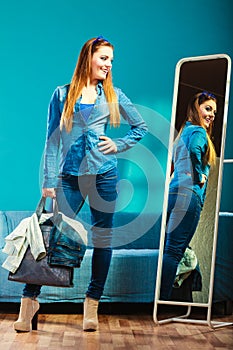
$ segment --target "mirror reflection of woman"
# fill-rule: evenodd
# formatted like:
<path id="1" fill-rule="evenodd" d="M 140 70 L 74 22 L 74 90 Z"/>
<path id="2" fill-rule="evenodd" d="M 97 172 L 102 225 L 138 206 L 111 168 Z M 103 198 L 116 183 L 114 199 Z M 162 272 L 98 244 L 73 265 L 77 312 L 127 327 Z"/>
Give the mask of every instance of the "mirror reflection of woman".
<path id="1" fill-rule="evenodd" d="M 196 230 L 204 203 L 206 196 L 206 192 L 210 167 L 215 165 L 216 155 L 214 146 L 211 140 L 212 129 L 217 107 L 217 101 L 215 96 L 205 91 L 192 96 L 187 109 L 187 118 L 176 139 L 173 147 L 172 174 L 169 189 L 169 195 L 167 215 L 167 223 L 166 227 L 162 274 L 160 297 L 161 300 L 171 300 L 172 290 L 178 265 Z"/>

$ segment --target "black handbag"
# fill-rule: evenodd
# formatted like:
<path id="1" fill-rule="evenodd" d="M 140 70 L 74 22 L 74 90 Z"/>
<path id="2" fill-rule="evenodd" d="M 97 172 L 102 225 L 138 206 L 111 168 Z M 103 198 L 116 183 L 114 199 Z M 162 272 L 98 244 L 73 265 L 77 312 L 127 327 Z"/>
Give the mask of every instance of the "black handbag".
<path id="1" fill-rule="evenodd" d="M 73 287 L 73 268 L 66 266 L 51 266 L 48 262 L 47 255 L 37 262 L 32 255 L 31 251 L 29 246 L 19 267 L 15 273 L 10 272 L 8 276 L 8 280 L 12 281 L 31 284 L 52 286 L 61 287 Z M 49 240 L 50 232 L 54 227 L 52 218 L 48 218 L 43 224 L 40 224 L 40 228 L 43 236 L 44 242 L 45 247 L 47 252 L 49 248 Z M 44 210 L 45 202 L 45 198 L 42 198 L 39 203 L 36 212 L 39 220 L 41 215 Z"/>

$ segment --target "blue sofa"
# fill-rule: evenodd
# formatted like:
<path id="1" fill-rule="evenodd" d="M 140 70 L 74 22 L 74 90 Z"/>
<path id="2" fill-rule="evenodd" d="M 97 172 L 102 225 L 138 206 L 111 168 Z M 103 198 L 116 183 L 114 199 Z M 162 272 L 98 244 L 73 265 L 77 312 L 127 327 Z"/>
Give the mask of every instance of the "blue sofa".
<path id="1" fill-rule="evenodd" d="M 114 222 L 113 256 L 104 292 L 101 301 L 115 303 L 153 303 L 154 297 L 157 263 L 159 251 L 160 225 L 160 218 L 153 213 L 145 213 L 141 214 L 121 212 L 116 212 Z M 233 268 L 232 239 L 233 216 L 223 214 L 220 218 L 219 225 L 219 235 L 216 262 L 214 291 L 213 302 L 225 302 L 228 309 L 228 313 L 232 311 L 233 289 Z M 91 272 L 91 261 L 92 249 L 87 249 L 85 256 L 82 262 L 81 267 L 74 270 L 74 288 L 67 288 L 43 287 L 42 292 L 39 299 L 41 303 L 68 302 L 79 303 L 83 302 Z M 8 281 L 8 271 L 0 267 L 0 302 L 12 302 L 16 303 L 20 302 L 21 295 L 23 284 L 15 282 Z M 2 249 L 5 244 L 4 238 L 15 228 L 22 219 L 33 214 L 29 211 L 0 211 L 0 244 Z M 78 218 L 84 223 L 87 229 L 90 224 L 89 220 L 90 216 L 89 212 L 81 211 Z M 7 256 L 0 250 L 0 266 L 7 257 Z"/>
<path id="2" fill-rule="evenodd" d="M 233 213 L 225 212 L 221 212 L 219 217 L 218 236 L 216 257 L 215 270 L 214 290 L 213 295 L 213 300 L 215 303 L 224 301 L 225 305 L 225 313 L 229 314 L 233 314 Z"/>
<path id="3" fill-rule="evenodd" d="M 142 216 L 131 213 L 116 213 L 114 222 L 113 257 L 108 276 L 102 301 L 111 302 L 152 302 L 154 298 L 154 293 L 157 265 L 160 230 L 160 222 L 156 218 L 154 214 L 146 214 Z M 91 271 L 91 263 L 92 249 L 87 249 L 80 268 L 74 268 L 74 287 L 70 288 L 59 288 L 43 286 L 40 298 L 40 303 L 61 302 L 83 302 L 86 290 L 89 282 Z M 15 228 L 22 219 L 33 214 L 29 211 L 0 211 L 0 239 L 1 249 L 5 244 L 4 238 Z M 0 302 L 19 302 L 24 284 L 8 281 L 8 271 L 0 266 L 0 281 L 1 285 L 0 294 Z M 87 228 L 90 224 L 90 213 L 81 211 L 79 215 L 79 220 L 83 222 Z M 0 251 L 0 265 L 6 259 L 7 255 Z"/>

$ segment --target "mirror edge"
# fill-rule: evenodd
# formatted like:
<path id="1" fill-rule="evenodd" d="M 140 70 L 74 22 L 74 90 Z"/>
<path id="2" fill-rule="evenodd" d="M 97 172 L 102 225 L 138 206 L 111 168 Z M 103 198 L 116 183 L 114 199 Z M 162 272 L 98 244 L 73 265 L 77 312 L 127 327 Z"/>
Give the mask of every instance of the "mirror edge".
<path id="1" fill-rule="evenodd" d="M 214 272 L 216 256 L 217 237 L 218 229 L 217 231 L 219 212 L 221 191 L 222 185 L 222 175 L 225 146 L 226 130 L 228 112 L 230 88 L 231 68 L 231 59 L 229 55 L 224 53 L 225 54 L 215 54 L 200 56 L 194 56 L 182 58 L 178 61 L 175 67 L 174 90 L 173 95 L 170 127 L 170 131 L 168 149 L 168 154 L 166 168 L 166 173 L 164 194 L 160 235 L 159 257 L 158 258 L 156 278 L 155 292 L 153 316 L 154 322 L 158 324 L 157 315 L 157 308 L 159 300 L 161 281 L 162 268 L 163 250 L 165 236 L 166 216 L 168 201 L 168 193 L 169 185 L 168 181 L 170 174 L 170 168 L 172 153 L 171 153 L 174 138 L 175 126 L 175 120 L 177 104 L 178 88 L 180 68 L 184 62 L 191 61 L 225 58 L 228 62 L 227 69 L 226 85 L 224 103 L 223 125 L 223 129 L 221 141 L 222 143 L 220 160 L 221 158 L 221 163 L 219 166 L 220 181 L 218 181 L 218 185 L 216 205 L 214 237 L 211 266 L 211 272 L 209 296 L 208 307 L 208 320 L 211 316 L 211 308 L 213 295 L 214 277 Z M 186 302 L 179 302 L 180 305 L 190 305 Z"/>
<path id="2" fill-rule="evenodd" d="M 215 216 L 214 228 L 213 241 L 212 257 L 211 266 L 210 281 L 209 298 L 208 303 L 211 307 L 213 299 L 214 281 L 214 277 L 216 258 L 217 245 L 218 233 L 218 227 L 220 207 L 222 188 L 223 166 L 224 162 L 225 146 L 226 135 L 227 125 L 228 111 L 229 103 L 230 89 L 231 67 L 231 60 L 230 56 L 226 54 L 222 54 L 219 58 L 226 58 L 228 63 L 227 67 L 226 86 L 225 91 L 224 108 L 222 128 L 221 147 L 219 166 L 218 173 L 218 182 L 216 199 Z M 210 313 L 211 309 L 209 308 L 208 312 Z"/>

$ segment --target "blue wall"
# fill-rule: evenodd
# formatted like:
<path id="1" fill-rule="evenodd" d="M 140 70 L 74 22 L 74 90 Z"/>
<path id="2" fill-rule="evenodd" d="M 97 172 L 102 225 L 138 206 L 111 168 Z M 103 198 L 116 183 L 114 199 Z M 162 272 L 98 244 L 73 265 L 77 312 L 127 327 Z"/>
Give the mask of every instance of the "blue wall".
<path id="1" fill-rule="evenodd" d="M 130 210 L 135 206 L 140 209 L 140 198 L 147 183 L 151 181 L 150 190 L 159 208 L 162 198 L 162 188 L 165 164 L 164 156 L 167 133 L 167 126 L 171 113 L 175 66 L 179 58 L 220 53 L 225 53 L 233 58 L 233 37 L 232 4 L 231 0 L 213 0 L 205 5 L 201 0 L 190 2 L 183 0 L 171 1 L 135 0 L 129 1 L 121 0 L 110 2 L 67 0 L 41 0 L 37 2 L 12 0 L 1 5 L 0 16 L 0 33 L 1 57 L 0 74 L 1 78 L 0 91 L 1 100 L 0 153 L 1 175 L 0 190 L 0 210 L 19 210 L 34 209 L 40 197 L 40 171 L 45 135 L 48 103 L 52 92 L 56 86 L 69 82 L 82 44 L 89 38 L 102 34 L 115 45 L 115 55 L 113 73 L 115 85 L 120 87 L 141 109 L 152 131 L 134 153 L 123 156 L 132 161 L 127 164 L 124 158 L 119 159 L 123 178 L 132 176 L 133 186 L 122 182 L 122 189 L 126 185 L 125 197 L 121 199 L 123 207 Z M 222 204 L 223 210 L 233 209 L 233 199 L 228 196 L 233 170 L 230 165 L 231 170 L 224 171 L 223 199 Z M 233 117 L 232 113 L 233 97 L 231 88 L 226 149 L 226 156 L 233 158 L 233 142 L 231 138 L 233 127 Z M 151 160 L 157 167 L 153 174 L 148 165 Z M 146 149 L 148 161 L 143 157 Z M 148 205 L 152 205 L 151 198 Z"/>

